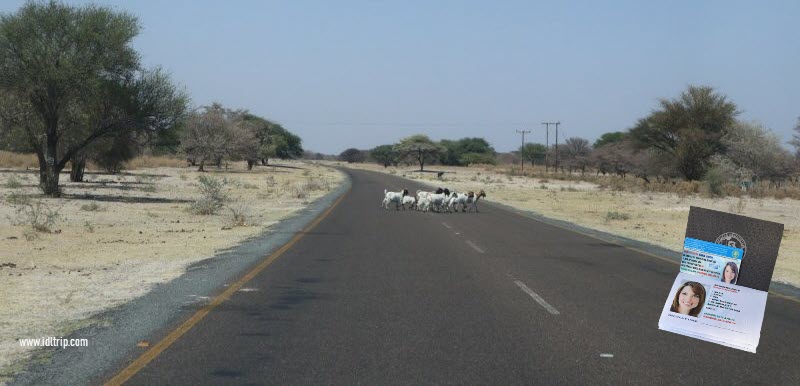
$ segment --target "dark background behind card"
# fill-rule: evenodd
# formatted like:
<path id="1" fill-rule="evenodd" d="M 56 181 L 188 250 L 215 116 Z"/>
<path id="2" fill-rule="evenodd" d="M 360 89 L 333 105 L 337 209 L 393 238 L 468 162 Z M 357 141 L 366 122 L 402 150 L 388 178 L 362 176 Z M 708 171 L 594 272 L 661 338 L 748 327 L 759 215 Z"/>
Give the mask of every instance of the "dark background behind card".
<path id="1" fill-rule="evenodd" d="M 736 284 L 762 291 L 768 291 L 776 262 L 779 248 L 783 233 L 784 225 L 777 223 L 691 206 L 685 236 L 709 242 L 716 242 L 717 238 L 726 233 L 733 232 L 741 236 L 747 245 L 741 265 L 738 279 Z"/>

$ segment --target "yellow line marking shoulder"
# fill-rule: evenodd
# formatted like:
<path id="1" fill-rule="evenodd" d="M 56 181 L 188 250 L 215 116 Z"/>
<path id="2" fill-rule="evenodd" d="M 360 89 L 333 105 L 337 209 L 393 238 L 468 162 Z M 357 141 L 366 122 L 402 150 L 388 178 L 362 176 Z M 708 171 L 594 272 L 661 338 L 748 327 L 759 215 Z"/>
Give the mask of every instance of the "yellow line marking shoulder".
<path id="1" fill-rule="evenodd" d="M 123 384 L 140 371 L 209 314 L 213 310 L 270 265 L 294 245 L 331 213 L 348 194 L 351 189 L 347 189 L 330 207 L 290 240 L 216 297 L 208 304 L 194 314 L 164 338 L 141 355 L 123 370 L 105 383 L 106 386 L 114 386 Z"/>

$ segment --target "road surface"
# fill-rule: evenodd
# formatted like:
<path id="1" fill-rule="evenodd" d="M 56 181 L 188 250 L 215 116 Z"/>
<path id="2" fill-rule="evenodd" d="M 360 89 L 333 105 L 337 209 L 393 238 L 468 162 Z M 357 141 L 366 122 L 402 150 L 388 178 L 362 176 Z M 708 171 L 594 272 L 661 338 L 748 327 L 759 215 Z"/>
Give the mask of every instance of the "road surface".
<path id="1" fill-rule="evenodd" d="M 441 214 L 379 209 L 384 189 L 417 191 L 421 186 L 389 175 L 351 170 L 352 188 L 323 220 L 248 282 L 132 375 L 127 384 L 143 385 L 246 384 L 574 384 L 623 383 L 800 384 L 800 304 L 771 295 L 769 299 L 757 355 L 662 331 L 657 328 L 660 312 L 679 267 L 675 264 L 488 205 L 480 206 L 480 213 Z M 108 380 L 122 369 L 109 370 Z"/>

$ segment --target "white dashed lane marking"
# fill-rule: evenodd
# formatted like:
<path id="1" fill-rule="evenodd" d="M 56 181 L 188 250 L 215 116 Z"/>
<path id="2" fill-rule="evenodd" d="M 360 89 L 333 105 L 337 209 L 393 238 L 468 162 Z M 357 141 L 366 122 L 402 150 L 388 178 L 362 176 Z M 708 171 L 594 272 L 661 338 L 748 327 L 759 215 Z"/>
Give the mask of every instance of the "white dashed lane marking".
<path id="1" fill-rule="evenodd" d="M 479 253 L 483 254 L 485 251 L 472 242 L 468 240 L 467 239 L 466 243 L 475 250 Z"/>
<path id="2" fill-rule="evenodd" d="M 515 280 L 515 284 L 537 302 L 541 306 L 549 312 L 554 315 L 558 315 L 561 313 L 557 309 L 544 300 L 542 297 L 537 294 L 522 282 L 518 280 Z"/>

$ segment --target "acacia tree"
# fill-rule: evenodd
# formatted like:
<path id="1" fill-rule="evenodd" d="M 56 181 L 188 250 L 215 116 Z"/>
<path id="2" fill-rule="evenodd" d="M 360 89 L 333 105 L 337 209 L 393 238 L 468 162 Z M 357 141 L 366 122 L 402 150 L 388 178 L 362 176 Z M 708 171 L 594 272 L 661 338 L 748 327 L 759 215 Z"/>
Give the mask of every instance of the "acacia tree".
<path id="1" fill-rule="evenodd" d="M 735 104 L 727 100 L 725 96 L 714 92 L 713 88 L 702 86 L 691 86 L 676 100 L 660 100 L 660 108 L 641 120 L 628 132 L 636 145 L 642 148 L 653 149 L 662 156 L 672 160 L 674 169 L 687 180 L 701 179 L 709 165 L 710 156 L 725 151 L 721 138 L 735 122 L 735 118 L 739 113 Z"/>
<path id="2" fill-rule="evenodd" d="M 530 161 L 531 165 L 535 166 L 537 161 L 543 164 L 547 149 L 544 144 L 536 143 L 526 143 L 524 147 L 520 150 L 523 154 L 524 160 Z"/>
<path id="3" fill-rule="evenodd" d="M 362 163 L 366 158 L 365 152 L 355 148 L 349 148 L 342 152 L 339 156 L 339 160 L 345 161 L 349 163 Z"/>
<path id="4" fill-rule="evenodd" d="M 442 146 L 434 142 L 428 137 L 424 135 L 418 134 L 403 139 L 394 147 L 398 154 L 403 158 L 408 158 L 412 159 L 418 163 L 420 167 L 419 171 L 424 171 L 424 164 L 430 162 L 437 160 L 447 150 Z"/>
<path id="5" fill-rule="evenodd" d="M 372 149 L 369 153 L 371 158 L 381 164 L 385 167 L 392 165 L 397 165 L 398 161 L 398 156 L 392 145 L 381 145 Z"/>
<path id="6" fill-rule="evenodd" d="M 752 180 L 769 179 L 775 181 L 785 179 L 791 172 L 791 154 L 782 146 L 779 138 L 760 124 L 755 122 L 737 122 L 722 139 L 726 149 L 725 155 L 734 165 L 750 173 L 739 171 L 739 175 L 749 174 Z"/>
<path id="7" fill-rule="evenodd" d="M 583 138 L 576 137 L 572 137 L 565 140 L 564 147 L 565 162 L 570 169 L 571 172 L 573 168 L 581 170 L 584 174 L 589 161 L 589 156 L 591 152 L 591 148 L 589 144 L 589 141 Z"/>
<path id="8" fill-rule="evenodd" d="M 187 119 L 181 142 L 183 150 L 190 158 L 199 163 L 198 171 L 204 171 L 205 161 L 221 161 L 225 156 L 230 154 L 236 140 L 235 124 L 236 116 L 234 112 L 225 108 L 220 103 L 215 103 L 210 106 L 204 106 L 202 112 L 193 112 Z"/>
<path id="9" fill-rule="evenodd" d="M 799 161 L 800 159 L 800 116 L 797 120 L 797 123 L 793 130 L 797 133 L 793 134 L 792 138 L 789 143 L 795 148 L 795 156 Z"/>
<path id="10" fill-rule="evenodd" d="M 59 176 L 66 164 L 98 139 L 133 131 L 156 131 L 172 128 L 184 113 L 187 97 L 173 86 L 166 75 L 157 69 L 148 71 L 141 68 L 138 55 L 130 43 L 140 30 L 137 19 L 130 14 L 95 5 L 73 7 L 52 1 L 48 3 L 28 2 L 14 14 L 0 14 L 0 90 L 5 96 L 2 104 L 4 121 L 24 136 L 28 146 L 37 155 L 40 171 L 40 188 L 49 196 L 59 196 Z"/>

